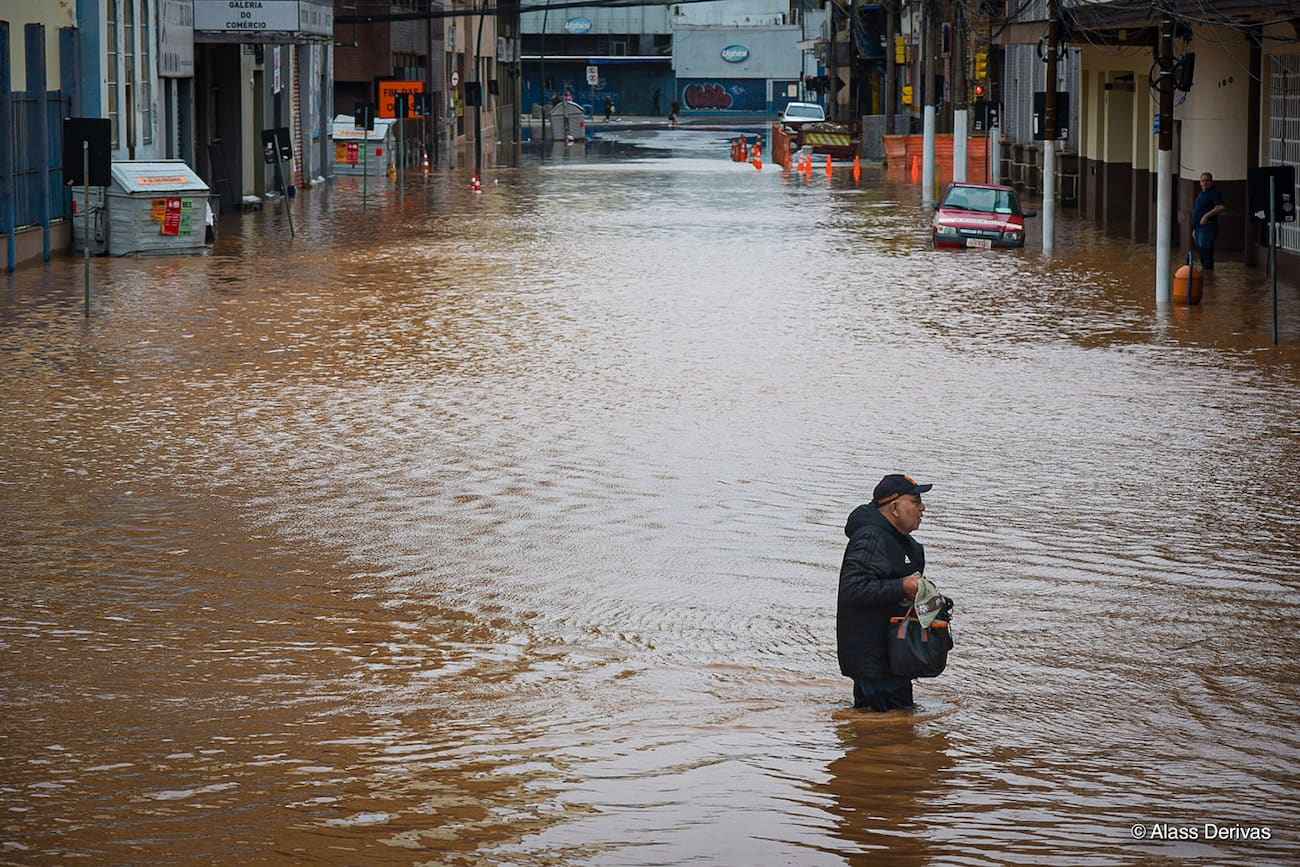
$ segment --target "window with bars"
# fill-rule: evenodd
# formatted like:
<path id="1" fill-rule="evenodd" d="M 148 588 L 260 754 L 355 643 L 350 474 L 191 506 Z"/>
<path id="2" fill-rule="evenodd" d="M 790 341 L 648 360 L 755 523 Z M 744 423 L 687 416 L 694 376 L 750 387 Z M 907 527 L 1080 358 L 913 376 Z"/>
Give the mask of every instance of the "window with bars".
<path id="1" fill-rule="evenodd" d="M 1269 164 L 1300 166 L 1300 54 L 1271 56 L 1271 78 Z M 1293 223 L 1279 223 L 1278 228 L 1278 248 L 1294 253 L 1300 253 L 1300 225 Z"/>

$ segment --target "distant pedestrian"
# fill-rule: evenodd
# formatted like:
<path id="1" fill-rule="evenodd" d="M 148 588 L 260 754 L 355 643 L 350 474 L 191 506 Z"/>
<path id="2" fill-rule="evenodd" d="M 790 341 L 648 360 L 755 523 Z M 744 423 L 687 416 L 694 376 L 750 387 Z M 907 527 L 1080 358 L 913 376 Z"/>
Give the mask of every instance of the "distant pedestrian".
<path id="1" fill-rule="evenodd" d="M 656 87 L 652 95 L 653 113 L 654 116 L 659 116 L 661 113 L 661 105 L 663 92 L 661 88 Z"/>
<path id="2" fill-rule="evenodd" d="M 679 116 L 681 109 L 681 103 L 677 98 L 671 99 L 670 108 L 670 113 L 669 118 L 671 127 L 675 129 L 679 127 Z"/>
<path id="3" fill-rule="evenodd" d="M 606 96 L 604 99 L 604 115 L 607 122 L 611 120 L 614 109 L 614 104 L 610 96 Z"/>
<path id="4" fill-rule="evenodd" d="M 1214 246 L 1217 239 L 1217 216 L 1226 209 L 1221 193 L 1215 188 L 1212 173 L 1206 172 L 1200 176 L 1201 192 L 1195 201 L 1191 216 L 1194 242 L 1199 252 L 1203 270 L 1214 270 Z"/>

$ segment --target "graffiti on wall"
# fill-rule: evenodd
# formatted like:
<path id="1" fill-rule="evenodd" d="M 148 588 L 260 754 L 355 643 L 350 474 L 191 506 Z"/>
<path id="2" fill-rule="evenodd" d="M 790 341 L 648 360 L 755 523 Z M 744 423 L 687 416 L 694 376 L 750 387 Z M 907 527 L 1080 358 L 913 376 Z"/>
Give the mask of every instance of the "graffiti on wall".
<path id="1" fill-rule="evenodd" d="M 683 104 L 687 110 L 702 111 L 764 111 L 766 107 L 766 82 L 762 80 L 742 79 L 711 79 L 707 80 L 679 80 Z"/>

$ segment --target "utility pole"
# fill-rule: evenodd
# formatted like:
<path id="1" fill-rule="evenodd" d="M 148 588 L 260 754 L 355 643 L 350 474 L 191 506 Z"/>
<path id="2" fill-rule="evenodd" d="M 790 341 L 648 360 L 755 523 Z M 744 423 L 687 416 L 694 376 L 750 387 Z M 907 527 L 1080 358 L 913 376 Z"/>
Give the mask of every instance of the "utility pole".
<path id="1" fill-rule="evenodd" d="M 897 75 L 897 65 L 898 27 L 895 8 L 892 4 L 886 4 L 886 24 L 885 31 L 887 41 L 886 52 L 885 80 L 882 95 L 882 103 L 884 127 L 881 136 L 894 134 L 894 109 L 896 94 L 898 90 Z"/>
<path id="2" fill-rule="evenodd" d="M 953 182 L 967 182 L 968 124 L 968 71 L 965 34 L 965 22 L 959 6 L 953 29 L 952 42 L 952 52 L 955 57 L 950 67 L 957 71 L 951 76 L 952 84 L 956 88 L 953 127 Z"/>
<path id="3" fill-rule="evenodd" d="M 475 159 L 474 174 L 481 179 L 482 165 L 482 125 L 481 121 L 482 107 L 487 95 L 486 90 L 483 86 L 481 74 L 481 47 L 486 6 L 485 0 L 481 0 L 478 12 L 478 30 L 474 58 L 474 67 L 473 74 L 474 86 L 477 92 L 474 121 Z"/>
<path id="4" fill-rule="evenodd" d="M 1159 101 L 1157 120 L 1157 173 L 1156 270 L 1155 281 L 1157 306 L 1170 304 L 1171 298 L 1172 159 L 1173 104 L 1175 84 L 1173 72 L 1173 55 L 1174 21 L 1165 19 L 1160 23 L 1158 56 L 1159 74 L 1157 85 Z M 1189 296 L 1191 278 L 1189 274 Z"/>
<path id="5" fill-rule="evenodd" d="M 934 49 L 932 4 L 927 2 L 922 11 L 922 57 L 919 65 L 921 77 L 920 96 L 923 108 L 923 136 L 922 203 L 924 207 L 930 207 L 934 201 L 935 167 L 935 143 L 936 129 L 935 104 L 939 96 L 934 93 L 933 60 Z"/>
<path id="6" fill-rule="evenodd" d="M 1049 0 L 1048 43 L 1045 61 L 1047 65 L 1044 109 L 1043 180 L 1042 248 L 1046 251 L 1054 249 L 1054 235 L 1056 184 L 1056 142 L 1058 131 L 1056 112 L 1057 64 L 1059 46 L 1059 0 Z"/>

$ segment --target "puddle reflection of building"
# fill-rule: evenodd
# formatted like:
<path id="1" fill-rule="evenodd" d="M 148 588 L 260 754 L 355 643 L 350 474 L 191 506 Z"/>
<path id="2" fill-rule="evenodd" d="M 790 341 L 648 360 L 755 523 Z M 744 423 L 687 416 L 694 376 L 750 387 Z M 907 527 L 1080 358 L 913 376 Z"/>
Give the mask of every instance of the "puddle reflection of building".
<path id="1" fill-rule="evenodd" d="M 899 712 L 881 714 L 847 711 L 836 730 L 845 752 L 830 763 L 825 787 L 833 799 L 829 808 L 836 820 L 834 832 L 850 844 L 842 853 L 851 865 L 925 865 L 936 855 L 930 829 L 937 802 L 945 790 L 944 774 L 952 765 L 947 737 L 941 728 L 942 722 Z"/>

